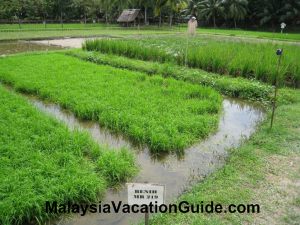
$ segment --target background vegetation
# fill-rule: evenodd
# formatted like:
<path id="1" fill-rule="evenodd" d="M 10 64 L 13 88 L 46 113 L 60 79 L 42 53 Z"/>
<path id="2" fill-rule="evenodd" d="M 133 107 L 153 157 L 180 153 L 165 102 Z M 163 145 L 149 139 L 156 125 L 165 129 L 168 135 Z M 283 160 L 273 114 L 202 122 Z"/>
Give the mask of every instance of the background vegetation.
<path id="1" fill-rule="evenodd" d="M 272 30 L 280 30 L 279 24 L 283 22 L 287 23 L 289 28 L 299 25 L 299 20 L 300 2 L 297 0 L 233 0 L 157 0 L 153 1 L 147 0 L 114 0 L 110 1 L 106 0 L 18 0 L 2 0 L 0 6 L 0 18 L 8 22 L 19 22 L 21 29 L 21 21 L 26 20 L 44 21 L 51 20 L 59 21 L 70 20 L 80 20 L 84 23 L 89 22 L 93 20 L 98 21 L 115 22 L 116 18 L 119 16 L 123 9 L 130 8 L 137 8 L 142 10 L 144 17 L 142 22 L 146 24 L 155 22 L 160 25 L 164 22 L 172 25 L 174 21 L 182 21 L 192 15 L 197 16 L 202 25 L 229 27 L 248 27 L 258 28 L 262 26 L 267 26 L 272 28 Z"/>

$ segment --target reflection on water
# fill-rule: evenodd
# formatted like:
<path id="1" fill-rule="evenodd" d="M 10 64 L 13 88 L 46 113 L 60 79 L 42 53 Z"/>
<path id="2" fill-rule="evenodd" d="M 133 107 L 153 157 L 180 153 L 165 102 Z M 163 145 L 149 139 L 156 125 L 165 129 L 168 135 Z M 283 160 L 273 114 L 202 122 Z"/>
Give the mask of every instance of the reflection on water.
<path id="1" fill-rule="evenodd" d="M 22 52 L 39 51 L 45 51 L 50 50 L 61 49 L 61 47 L 57 46 L 48 46 L 40 44 L 37 44 L 26 41 L 7 41 L 3 42 L 0 42 L 0 55 L 6 55 L 18 53 Z"/>
<path id="2" fill-rule="evenodd" d="M 77 128 L 87 130 L 98 143 L 105 144 L 111 147 L 118 148 L 125 146 L 129 147 L 135 151 L 137 161 L 141 168 L 140 174 L 132 180 L 135 182 L 144 182 L 157 183 L 166 185 L 166 202 L 170 202 L 176 198 L 192 184 L 203 179 L 223 164 L 227 155 L 227 149 L 238 146 L 242 140 L 249 137 L 255 130 L 256 125 L 263 119 L 264 114 L 262 110 L 258 107 L 239 100 L 227 99 L 223 100 L 223 113 L 220 119 L 219 126 L 217 132 L 205 140 L 185 150 L 184 154 L 179 157 L 175 154 L 165 154 L 162 156 L 151 155 L 147 148 L 138 148 L 131 145 L 126 139 L 121 136 L 113 135 L 94 122 L 80 121 L 71 113 L 61 109 L 58 105 L 45 103 L 30 97 L 30 101 L 41 110 L 49 113 L 65 123 L 72 129 Z M 83 225 L 87 224 L 91 225 L 108 224 L 128 224 L 139 221 L 144 215 L 134 214 L 90 214 L 83 217 L 76 216 L 69 220 L 61 222 L 66 225 Z M 108 191 L 102 203 L 113 201 L 120 201 L 127 202 L 127 190 L 125 185 L 117 191 L 112 190 Z"/>

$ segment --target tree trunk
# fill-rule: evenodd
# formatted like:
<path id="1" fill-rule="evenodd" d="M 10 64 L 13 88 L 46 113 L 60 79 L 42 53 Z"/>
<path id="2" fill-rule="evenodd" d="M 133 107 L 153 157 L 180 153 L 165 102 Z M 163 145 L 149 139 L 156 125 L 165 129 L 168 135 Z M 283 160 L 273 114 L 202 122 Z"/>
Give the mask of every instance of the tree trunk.
<path id="1" fill-rule="evenodd" d="M 47 28 L 46 21 L 46 14 L 44 14 L 44 28 L 46 29 Z"/>
<path id="2" fill-rule="evenodd" d="M 18 18 L 19 29 L 21 29 L 21 21 L 19 17 Z"/>
<path id="3" fill-rule="evenodd" d="M 105 13 L 105 21 L 107 25 L 108 23 L 108 19 L 107 10 Z"/>
<path id="4" fill-rule="evenodd" d="M 145 7 L 145 17 L 144 15 L 145 19 L 144 17 L 145 21 L 145 25 L 147 25 L 147 7 Z"/>
<path id="5" fill-rule="evenodd" d="M 86 25 L 87 18 L 86 17 L 86 13 L 84 13 L 84 22 Z"/>
<path id="6" fill-rule="evenodd" d="M 63 30 L 63 14 L 61 9 L 61 12 L 60 15 L 61 13 L 60 18 L 61 27 Z"/>
<path id="7" fill-rule="evenodd" d="M 214 14 L 213 19 L 214 28 L 216 28 L 216 19 Z"/>
<path id="8" fill-rule="evenodd" d="M 235 30 L 237 28 L 236 19 L 234 17 L 234 22 Z"/>
<path id="9" fill-rule="evenodd" d="M 173 15 L 174 14 L 170 13 L 170 17 L 169 26 L 172 27 Z"/>
<path id="10" fill-rule="evenodd" d="M 161 9 L 160 8 L 159 19 L 159 27 L 161 27 L 162 19 L 161 13 Z"/>

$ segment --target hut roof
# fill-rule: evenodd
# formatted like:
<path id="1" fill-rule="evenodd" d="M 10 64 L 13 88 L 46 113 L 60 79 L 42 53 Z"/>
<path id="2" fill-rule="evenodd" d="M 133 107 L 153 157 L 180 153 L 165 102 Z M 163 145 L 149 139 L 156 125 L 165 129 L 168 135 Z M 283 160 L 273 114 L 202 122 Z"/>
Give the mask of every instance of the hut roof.
<path id="1" fill-rule="evenodd" d="M 133 22 L 136 18 L 138 15 L 140 11 L 140 9 L 125 9 L 121 14 L 117 20 L 117 22 Z"/>

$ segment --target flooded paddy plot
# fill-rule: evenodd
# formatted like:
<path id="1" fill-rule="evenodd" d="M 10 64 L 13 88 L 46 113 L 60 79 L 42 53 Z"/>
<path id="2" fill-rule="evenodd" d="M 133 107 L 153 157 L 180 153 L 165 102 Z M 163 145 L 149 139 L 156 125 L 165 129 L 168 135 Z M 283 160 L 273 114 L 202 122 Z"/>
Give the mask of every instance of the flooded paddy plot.
<path id="1" fill-rule="evenodd" d="M 57 46 L 47 46 L 43 44 L 39 44 L 26 41 L 0 41 L 0 56 L 2 55 L 6 55 L 18 53 L 22 52 L 41 51 L 53 50 L 62 49 L 61 47 Z"/>
<path id="2" fill-rule="evenodd" d="M 222 165 L 223 165 L 228 154 L 227 150 L 238 146 L 254 132 L 257 124 L 263 119 L 264 115 L 263 110 L 258 106 L 243 101 L 232 99 L 225 99 L 223 102 L 223 113 L 220 119 L 217 132 L 201 142 L 185 150 L 184 153 L 179 155 L 175 153 L 165 154 L 154 154 L 148 149 L 134 146 L 122 136 L 113 135 L 109 131 L 102 128 L 95 122 L 78 120 L 72 113 L 63 109 L 59 106 L 55 104 L 42 102 L 36 98 L 29 97 L 29 101 L 33 103 L 38 109 L 53 116 L 68 125 L 71 130 L 78 128 L 89 132 L 95 141 L 115 148 L 126 147 L 132 148 L 136 156 L 137 162 L 140 166 L 140 171 L 137 177 L 134 178 L 134 182 L 145 182 L 165 184 L 167 189 L 166 198 L 167 203 L 171 202 L 183 192 L 196 183 L 200 181 Z M 136 222 L 143 217 L 143 215 L 109 214 L 90 214 L 84 217 L 76 217 L 60 223 L 68 225 L 87 224 L 93 225 L 100 224 L 129 224 L 132 222 Z M 102 203 L 110 203 L 110 201 L 119 201 L 127 202 L 127 190 L 125 185 L 119 189 L 108 191 Z"/>
<path id="3" fill-rule="evenodd" d="M 90 37 L 92 38 L 67 38 L 55 39 L 43 40 L 31 41 L 31 43 L 35 43 L 40 45 L 57 46 L 63 47 L 66 48 L 81 48 L 83 43 L 87 40 L 91 40 L 95 38 Z M 99 36 L 98 38 L 100 38 Z"/>
<path id="4" fill-rule="evenodd" d="M 221 107 L 221 96 L 213 89 L 183 82 L 172 79 L 164 79 L 158 76 L 149 77 L 146 74 L 118 69 L 108 66 L 102 66 L 82 61 L 72 57 L 57 53 L 49 54 L 42 55 L 33 55 L 8 57 L 0 60 L 0 79 L 11 84 L 19 91 L 36 94 L 41 97 L 58 103 L 62 106 L 69 109 L 80 118 L 98 121 L 100 125 L 108 128 L 112 131 L 128 136 L 132 142 L 148 146 L 153 151 L 180 151 L 206 137 L 217 128 Z"/>
<path id="5" fill-rule="evenodd" d="M 110 171 L 119 177 L 123 175 L 118 169 L 119 163 L 133 159 L 133 154 L 124 149 L 122 152 L 109 151 L 101 145 L 98 145 L 85 133 L 74 130 L 71 133 L 66 126 L 43 114 L 19 96 L 6 90 L 0 85 L 0 167 L 1 171 L 0 176 L 1 203 L 0 206 L 0 224 L 39 224 L 50 219 L 58 215 L 53 215 L 47 214 L 44 209 L 45 201 L 55 201 L 60 202 L 77 201 L 81 202 L 96 201 L 99 196 L 104 193 L 105 189 L 111 185 L 113 180 L 104 171 Z M 129 177 L 133 175 L 129 170 L 135 169 L 135 166 L 127 163 L 125 168 L 122 164 L 122 171 L 126 172 L 125 180 Z M 118 160 L 112 169 L 108 164 L 98 164 L 104 160 Z M 121 180 L 114 180 L 118 182 Z"/>

